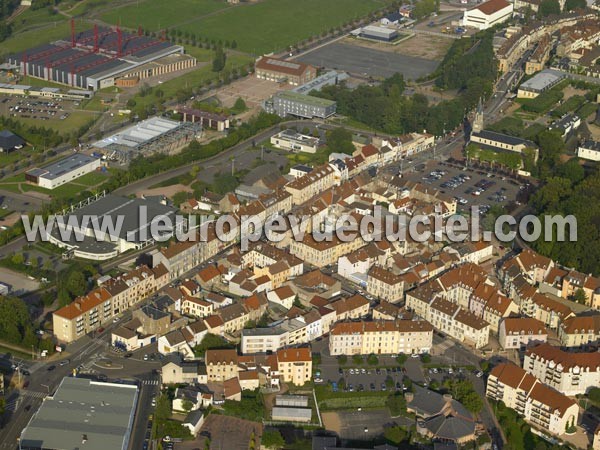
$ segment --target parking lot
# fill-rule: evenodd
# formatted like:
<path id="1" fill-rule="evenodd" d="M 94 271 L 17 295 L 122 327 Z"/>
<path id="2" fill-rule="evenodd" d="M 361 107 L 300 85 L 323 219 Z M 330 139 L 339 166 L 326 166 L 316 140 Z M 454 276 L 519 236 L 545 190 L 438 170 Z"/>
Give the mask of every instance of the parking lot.
<path id="1" fill-rule="evenodd" d="M 344 43 L 333 43 L 309 52 L 297 58 L 298 61 L 329 69 L 342 70 L 357 75 L 387 78 L 399 72 L 407 79 L 415 79 L 433 72 L 438 65 L 437 61 L 385 51 Z"/>
<path id="2" fill-rule="evenodd" d="M 7 96 L 0 99 L 0 114 L 16 118 L 33 119 L 43 121 L 52 120 L 50 119 L 64 120 L 68 118 L 73 107 L 77 107 L 79 102 L 57 99 L 48 100 L 42 99 Z"/>
<path id="3" fill-rule="evenodd" d="M 422 183 L 435 188 L 457 199 L 459 211 L 469 211 L 471 206 L 478 206 L 484 214 L 493 205 L 505 206 L 512 202 L 520 203 L 523 192 L 528 186 L 507 176 L 473 168 L 463 168 L 443 162 L 430 161 L 429 163 L 403 175 L 405 179 Z"/>

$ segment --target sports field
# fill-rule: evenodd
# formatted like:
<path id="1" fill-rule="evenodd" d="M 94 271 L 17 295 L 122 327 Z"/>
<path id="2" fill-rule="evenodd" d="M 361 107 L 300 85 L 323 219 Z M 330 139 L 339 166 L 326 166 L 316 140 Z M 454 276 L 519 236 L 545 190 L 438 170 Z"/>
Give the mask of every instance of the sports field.
<path id="1" fill-rule="evenodd" d="M 110 24 L 117 24 L 120 19 L 122 26 L 133 28 L 141 26 L 145 29 L 157 31 L 164 28 L 177 27 L 181 24 L 198 19 L 206 15 L 229 7 L 228 3 L 222 0 L 179 0 L 176 4 L 163 0 L 142 0 L 133 4 L 112 9 L 101 15 L 101 19 Z M 197 30 L 189 30 L 195 32 Z"/>
<path id="2" fill-rule="evenodd" d="M 238 49 L 255 55 L 283 49 L 294 43 L 337 27 L 351 20 L 359 18 L 390 3 L 391 0 L 267 0 L 251 4 L 244 4 L 228 7 L 224 2 L 217 0 L 183 0 L 177 4 L 177 8 L 173 8 L 172 4 L 163 0 L 144 0 L 135 5 L 118 8 L 101 16 L 104 21 L 114 23 L 120 19 L 123 25 L 134 28 L 139 25 L 152 30 L 168 27 L 195 34 L 198 38 L 206 38 L 217 41 L 237 41 Z"/>

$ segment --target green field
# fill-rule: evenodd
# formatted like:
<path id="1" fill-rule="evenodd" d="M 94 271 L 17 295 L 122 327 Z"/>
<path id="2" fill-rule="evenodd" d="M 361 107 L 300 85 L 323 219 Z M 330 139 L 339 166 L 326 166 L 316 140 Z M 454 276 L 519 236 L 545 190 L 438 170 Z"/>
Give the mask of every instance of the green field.
<path id="1" fill-rule="evenodd" d="M 173 28 L 185 32 L 194 33 L 197 37 L 226 41 L 236 40 L 239 49 L 254 54 L 259 54 L 283 49 L 292 44 L 342 25 L 350 20 L 357 19 L 389 4 L 391 0 L 266 0 L 253 4 L 243 4 L 233 7 L 227 7 L 225 2 L 218 0 L 182 0 L 175 9 L 168 3 L 161 0 L 147 0 L 135 5 L 121 7 L 102 15 L 102 20 L 114 24 L 120 19 L 123 25 L 133 28 L 140 26 L 154 31 L 164 28 Z"/>
<path id="2" fill-rule="evenodd" d="M 48 8 L 42 8 L 36 10 L 28 9 L 17 17 L 13 22 L 14 32 L 26 29 L 30 29 L 37 25 L 66 21 L 66 18 L 58 13 L 52 14 Z"/>
<path id="3" fill-rule="evenodd" d="M 116 24 L 120 20 L 123 25 L 127 27 L 134 28 L 141 26 L 145 29 L 156 31 L 166 28 L 174 27 L 180 24 L 191 20 L 198 19 L 207 14 L 227 8 L 228 4 L 222 0 L 181 0 L 177 2 L 176 6 L 163 0 L 143 0 L 136 2 L 136 4 L 115 8 L 101 16 L 102 20 L 111 24 Z"/>
<path id="4" fill-rule="evenodd" d="M 22 32 L 15 33 L 1 44 L 0 49 L 0 56 L 22 51 L 26 49 L 69 36 L 70 32 L 70 24 L 61 16 L 55 16 L 57 21 L 49 23 L 47 26 Z"/>
<path id="5" fill-rule="evenodd" d="M 109 172 L 94 171 L 84 175 L 74 180 L 73 179 L 73 183 L 86 186 L 91 187 L 98 185 L 103 182 L 109 179 L 110 175 Z"/>

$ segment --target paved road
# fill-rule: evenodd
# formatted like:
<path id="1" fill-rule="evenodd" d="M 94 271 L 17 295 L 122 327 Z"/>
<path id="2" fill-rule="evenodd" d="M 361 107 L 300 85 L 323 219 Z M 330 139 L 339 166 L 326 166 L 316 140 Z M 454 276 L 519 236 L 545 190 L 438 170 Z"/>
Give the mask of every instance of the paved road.
<path id="1" fill-rule="evenodd" d="M 17 448 L 17 440 L 23 430 L 40 405 L 45 396 L 54 392 L 64 377 L 72 374 L 73 369 L 80 367 L 84 373 L 95 375 L 104 374 L 110 379 L 140 380 L 140 407 L 135 420 L 146 421 L 151 408 L 151 398 L 159 388 L 158 376 L 151 372 L 160 367 L 160 361 L 143 361 L 143 352 L 138 352 L 132 358 L 126 359 L 120 354 L 114 353 L 107 349 L 111 331 L 121 323 L 109 324 L 102 334 L 85 336 L 67 347 L 63 355 L 55 356 L 52 361 L 33 361 L 10 360 L 23 363 L 23 368 L 29 371 L 31 375 L 23 376 L 29 383 L 26 389 L 11 391 L 7 399 L 8 413 L 5 417 L 4 427 L 0 433 L 0 450 Z M 139 437 L 137 431 L 131 442 L 131 449 L 140 450 L 144 436 Z M 10 362 L 0 359 L 0 364 L 10 367 Z M 121 317 L 121 322 L 129 320 L 129 313 Z M 139 443 L 138 447 L 133 447 L 134 442 Z"/>

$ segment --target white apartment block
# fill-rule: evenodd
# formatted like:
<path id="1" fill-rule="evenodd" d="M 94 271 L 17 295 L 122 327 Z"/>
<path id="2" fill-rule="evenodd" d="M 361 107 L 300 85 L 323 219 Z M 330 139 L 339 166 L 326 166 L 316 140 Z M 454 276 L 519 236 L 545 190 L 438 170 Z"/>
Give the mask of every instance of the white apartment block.
<path id="1" fill-rule="evenodd" d="M 494 400 L 501 401 L 509 408 L 513 409 L 533 426 L 538 429 L 559 436 L 563 434 L 568 426 L 577 424 L 578 420 L 579 408 L 576 401 L 545 385 L 535 377 L 524 370 L 513 364 L 501 364 L 493 368 L 489 376 L 486 391 L 486 395 Z"/>
<path id="2" fill-rule="evenodd" d="M 499 342 L 503 349 L 515 349 L 526 348 L 533 344 L 538 344 L 547 342 L 548 332 L 545 324 L 538 320 L 533 318 L 516 318 L 510 317 L 502 320 L 499 329 Z"/>
<path id="3" fill-rule="evenodd" d="M 525 355 L 523 369 L 548 385 L 567 396 L 573 396 L 586 393 L 592 387 L 600 386 L 600 353 L 596 352 L 582 353 L 565 352 L 548 344 L 542 344 L 528 350 Z"/>

